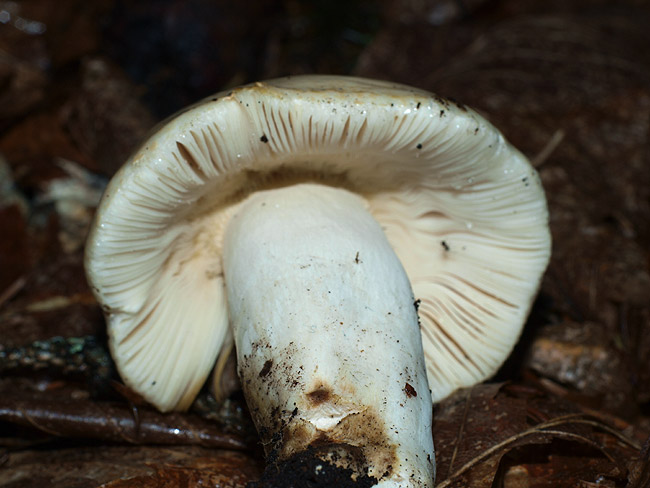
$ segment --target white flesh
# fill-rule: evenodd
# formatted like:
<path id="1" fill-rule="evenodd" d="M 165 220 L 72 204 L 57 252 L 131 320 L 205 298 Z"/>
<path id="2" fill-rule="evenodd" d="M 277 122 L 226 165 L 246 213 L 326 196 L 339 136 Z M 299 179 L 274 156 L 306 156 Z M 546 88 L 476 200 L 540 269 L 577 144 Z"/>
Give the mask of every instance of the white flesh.
<path id="1" fill-rule="evenodd" d="M 342 455 L 335 464 L 359 469 L 359 463 L 366 465 L 382 487 L 433 487 L 434 455 L 431 428 L 432 405 L 425 368 L 419 324 L 409 280 L 377 221 L 366 211 L 364 199 L 345 190 L 312 184 L 304 184 L 252 194 L 228 225 L 224 245 L 224 265 L 230 317 L 238 356 L 238 368 L 249 407 L 270 459 L 282 461 L 312 445 L 341 444 L 341 449 L 332 448 L 329 459 Z"/>

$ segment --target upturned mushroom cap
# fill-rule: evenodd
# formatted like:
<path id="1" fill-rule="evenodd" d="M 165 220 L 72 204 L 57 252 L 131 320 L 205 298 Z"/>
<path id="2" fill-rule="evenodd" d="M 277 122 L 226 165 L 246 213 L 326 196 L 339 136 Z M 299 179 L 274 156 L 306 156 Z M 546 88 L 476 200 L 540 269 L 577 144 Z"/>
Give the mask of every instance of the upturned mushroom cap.
<path id="1" fill-rule="evenodd" d="M 187 408 L 209 373 L 223 344 L 230 343 L 221 253 L 223 233 L 231 217 L 250 192 L 310 181 L 343 187 L 362 196 L 402 262 L 419 303 L 422 336 L 430 388 L 435 402 L 460 387 L 479 382 L 493 374 L 510 352 L 519 336 L 550 254 L 547 206 L 538 176 L 524 156 L 514 149 L 490 123 L 468 108 L 414 88 L 374 80 L 328 76 L 302 76 L 252 84 L 204 100 L 159 127 L 110 182 L 101 203 L 86 247 L 86 268 L 91 287 L 105 310 L 113 356 L 125 382 L 162 410 Z"/>

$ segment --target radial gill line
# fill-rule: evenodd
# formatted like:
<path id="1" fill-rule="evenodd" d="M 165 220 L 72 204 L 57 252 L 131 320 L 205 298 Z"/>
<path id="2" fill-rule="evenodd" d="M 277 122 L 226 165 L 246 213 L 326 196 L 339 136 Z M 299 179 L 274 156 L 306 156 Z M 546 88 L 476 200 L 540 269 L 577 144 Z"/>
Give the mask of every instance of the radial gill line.
<path id="1" fill-rule="evenodd" d="M 467 286 L 484 295 L 506 306 L 514 309 L 518 309 L 518 306 L 499 297 L 471 283 L 465 279 L 459 276 L 454 273 L 447 273 L 448 275 L 453 277 Z M 489 314 L 494 316 L 492 313 Z"/>
<path id="2" fill-rule="evenodd" d="M 459 366 L 469 371 L 471 371 L 465 366 L 466 362 L 471 363 L 474 368 L 482 373 L 482 369 L 476 364 L 474 360 L 467 352 L 445 329 L 433 316 L 429 315 L 424 311 L 421 313 L 428 316 L 429 320 L 435 327 L 435 331 L 439 332 L 440 336 L 439 338 L 435 337 L 434 332 L 426 328 L 422 328 L 423 333 L 432 343 L 437 343 L 445 349 L 452 356 Z M 460 354 L 462 354 L 463 358 L 459 358 L 457 353 L 449 345 L 453 345 Z"/>
<path id="3" fill-rule="evenodd" d="M 197 177 L 203 181 L 205 181 L 207 178 L 204 172 L 195 158 L 191 151 L 186 145 L 179 141 L 177 141 L 176 144 L 178 152 L 180 158 L 187 163 L 187 167 L 193 171 Z M 196 136 L 193 132 L 189 132 L 192 136 L 196 144 Z"/>
<path id="4" fill-rule="evenodd" d="M 128 341 L 142 329 L 147 323 L 155 313 L 160 303 L 160 298 L 158 298 L 151 306 L 144 316 L 139 320 L 136 323 L 126 335 L 120 339 L 119 344 L 121 345 Z M 139 312 L 137 316 L 141 315 Z"/>

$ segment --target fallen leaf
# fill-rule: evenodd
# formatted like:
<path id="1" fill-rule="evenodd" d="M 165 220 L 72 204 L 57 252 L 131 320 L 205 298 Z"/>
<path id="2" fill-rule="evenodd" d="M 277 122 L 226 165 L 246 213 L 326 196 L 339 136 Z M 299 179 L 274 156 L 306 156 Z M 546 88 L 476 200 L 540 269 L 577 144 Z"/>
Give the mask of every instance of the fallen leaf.
<path id="1" fill-rule="evenodd" d="M 552 480 L 551 486 L 574 487 L 579 480 L 596 481 L 603 474 L 622 485 L 627 478 L 626 460 L 639 452 L 639 445 L 599 419 L 580 411 L 577 406 L 545 394 L 542 390 L 513 388 L 506 385 L 492 384 L 459 391 L 436 406 L 433 428 L 438 472 L 437 488 L 465 487 L 490 488 L 509 471 L 510 483 L 522 482 L 526 486 L 547 486 L 543 484 L 531 484 L 530 479 Z M 559 481 L 554 473 L 562 473 Z"/>
<path id="2" fill-rule="evenodd" d="M 154 483 L 163 482 L 193 481 L 190 485 L 174 484 L 174 488 L 181 486 L 212 486 L 207 481 L 220 482 L 223 488 L 237 488 L 245 486 L 246 481 L 255 478 L 260 471 L 255 459 L 242 453 L 189 446 L 163 447 L 155 446 L 116 446 L 91 444 L 70 447 L 60 446 L 56 449 L 33 449 L 10 452 L 5 456 L 0 474 L 0 486 L 11 488 L 96 488 L 103 484 L 112 488 L 123 487 L 161 486 Z M 227 479 L 237 483 L 229 485 Z"/>

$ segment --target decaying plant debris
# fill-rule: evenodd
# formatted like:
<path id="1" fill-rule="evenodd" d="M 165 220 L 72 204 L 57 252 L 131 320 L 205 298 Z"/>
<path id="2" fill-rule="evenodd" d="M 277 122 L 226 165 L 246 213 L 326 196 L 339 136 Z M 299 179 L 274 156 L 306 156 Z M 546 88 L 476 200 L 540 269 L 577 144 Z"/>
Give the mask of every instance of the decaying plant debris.
<path id="1" fill-rule="evenodd" d="M 249 20 L 236 8 L 217 8 L 203 0 L 127 6 L 104 0 L 81 9 L 72 0 L 1 2 L 0 71 L 0 344 L 0 486 L 126 487 L 131 486 L 242 486 L 260 476 L 261 448 L 249 439 L 246 419 L 203 395 L 191 415 L 161 416 L 118 387 L 108 364 L 78 350 L 60 362 L 37 352 L 51 338 L 96 338 L 97 354 L 105 347 L 103 318 L 83 278 L 81 244 L 104 183 L 154 121 L 189 102 L 229 85 L 280 74 L 319 71 L 350 73 L 405 82 L 460 100 L 487 115 L 537 166 L 548 195 L 554 244 L 553 259 L 520 345 L 498 376 L 500 382 L 458 392 L 433 409 L 439 487 L 650 487 L 650 309 L 650 109 L 650 10 L 645 2 L 557 2 L 507 1 L 437 2 L 385 1 L 380 10 L 364 1 L 353 2 L 347 14 L 335 16 L 326 7 L 256 2 Z M 169 55 L 154 56 L 124 47 L 137 40 L 143 46 L 163 46 Z M 152 40 L 152 29 L 141 31 L 152 44 L 138 37 L 133 25 L 164 25 L 165 36 Z M 221 48 L 197 49 L 206 39 L 241 46 L 236 55 Z M 168 51 L 188 24 L 196 36 L 173 52 Z M 179 68 L 188 82 L 179 83 Z"/>

